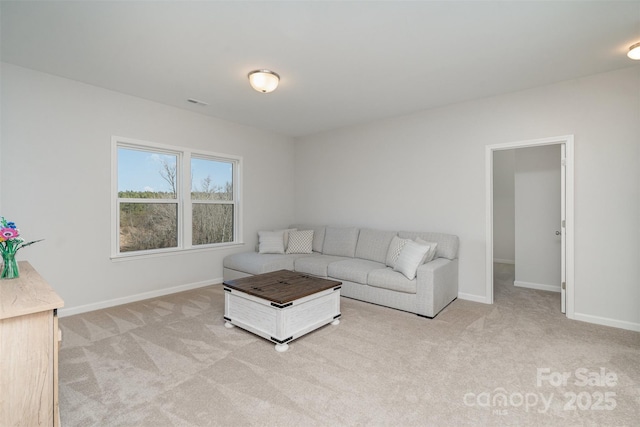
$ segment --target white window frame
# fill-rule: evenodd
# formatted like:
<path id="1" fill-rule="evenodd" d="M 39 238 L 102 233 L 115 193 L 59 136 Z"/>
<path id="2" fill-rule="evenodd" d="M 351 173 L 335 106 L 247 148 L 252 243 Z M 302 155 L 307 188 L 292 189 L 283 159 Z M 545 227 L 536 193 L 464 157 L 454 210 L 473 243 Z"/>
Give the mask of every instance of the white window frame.
<path id="1" fill-rule="evenodd" d="M 111 202 L 112 206 L 111 219 L 111 260 L 118 260 L 135 259 L 169 255 L 188 251 L 192 252 L 221 249 L 242 244 L 241 174 L 242 170 L 242 157 L 238 156 L 205 151 L 116 136 L 112 136 L 111 145 Z M 118 198 L 118 148 L 136 149 L 143 151 L 149 151 L 177 156 L 176 173 L 176 199 L 135 199 L 135 203 L 177 203 L 177 247 L 125 252 L 120 252 L 119 245 L 120 203 L 130 200 Z M 233 195 L 233 201 L 203 201 L 191 199 L 191 158 L 193 158 L 232 163 Z M 192 204 L 203 203 L 234 204 L 234 237 L 232 242 L 192 245 Z"/>

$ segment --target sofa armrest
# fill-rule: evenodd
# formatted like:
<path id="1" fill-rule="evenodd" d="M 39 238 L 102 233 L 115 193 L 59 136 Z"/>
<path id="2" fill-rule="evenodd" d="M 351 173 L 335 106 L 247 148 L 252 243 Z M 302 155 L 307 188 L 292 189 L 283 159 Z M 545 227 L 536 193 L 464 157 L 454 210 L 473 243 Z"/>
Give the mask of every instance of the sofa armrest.
<path id="1" fill-rule="evenodd" d="M 451 260 L 444 258 L 438 258 L 430 262 L 422 265 L 417 270 L 417 288 L 416 292 L 417 302 L 417 314 L 429 317 L 433 317 L 458 296 L 458 259 Z"/>

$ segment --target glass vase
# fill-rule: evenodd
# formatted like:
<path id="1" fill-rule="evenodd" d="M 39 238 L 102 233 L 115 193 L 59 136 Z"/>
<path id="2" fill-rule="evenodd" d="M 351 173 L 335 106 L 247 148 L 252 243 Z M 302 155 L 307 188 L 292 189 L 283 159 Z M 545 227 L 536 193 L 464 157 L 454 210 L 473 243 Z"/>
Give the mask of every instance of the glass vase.
<path id="1" fill-rule="evenodd" d="M 19 277 L 19 269 L 18 264 L 15 258 L 15 253 L 2 253 L 2 257 L 3 261 L 2 271 L 0 275 L 0 279 L 11 279 Z"/>

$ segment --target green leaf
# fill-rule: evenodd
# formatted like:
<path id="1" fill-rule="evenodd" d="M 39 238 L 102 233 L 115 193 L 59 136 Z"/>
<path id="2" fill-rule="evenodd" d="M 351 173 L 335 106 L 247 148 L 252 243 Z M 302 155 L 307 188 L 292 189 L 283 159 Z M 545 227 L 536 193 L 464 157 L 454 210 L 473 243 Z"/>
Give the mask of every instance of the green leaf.
<path id="1" fill-rule="evenodd" d="M 43 239 L 38 239 L 40 240 L 35 240 L 27 243 L 21 244 L 16 250 L 16 251 L 22 248 L 33 244 L 45 240 Z"/>

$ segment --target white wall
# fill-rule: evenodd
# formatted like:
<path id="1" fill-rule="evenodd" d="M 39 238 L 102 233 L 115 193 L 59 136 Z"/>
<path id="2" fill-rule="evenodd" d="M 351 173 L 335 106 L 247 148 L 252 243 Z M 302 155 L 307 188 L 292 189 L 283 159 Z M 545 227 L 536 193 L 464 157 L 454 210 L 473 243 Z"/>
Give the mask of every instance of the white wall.
<path id="1" fill-rule="evenodd" d="M 515 285 L 545 290 L 560 291 L 561 275 L 561 237 L 554 234 L 560 230 L 561 214 L 560 200 L 561 196 L 560 161 L 561 155 L 560 144 L 546 146 L 515 149 L 515 169 L 514 173 L 515 203 Z"/>
<path id="2" fill-rule="evenodd" d="M 494 236 L 494 250 L 493 257 L 495 262 L 511 263 L 515 264 L 515 195 L 514 191 L 515 155 L 515 150 L 498 150 L 493 152 L 493 210 L 494 218 L 493 222 Z"/>
<path id="3" fill-rule="evenodd" d="M 295 148 L 295 221 L 350 224 L 388 229 L 430 230 L 454 233 L 460 236 L 460 297 L 485 302 L 485 145 L 575 134 L 575 318 L 583 320 L 640 330 L 640 219 L 640 65 L 629 68 L 521 92 L 460 104 L 385 121 L 299 138 Z"/>
<path id="4" fill-rule="evenodd" d="M 1 196 L 2 215 L 16 222 L 25 238 L 47 240 L 19 251 L 19 259 L 28 260 L 64 299 L 67 314 L 109 303 L 123 302 L 136 296 L 148 296 L 168 292 L 180 286 L 189 287 L 222 282 L 222 258 L 230 253 L 254 248 L 258 229 L 286 226 L 293 222 L 293 141 L 289 138 L 212 118 L 7 64 L 2 64 Z M 243 207 L 245 245 L 232 248 L 119 262 L 110 261 L 111 226 L 110 221 L 110 196 L 111 170 L 110 147 L 112 135 L 243 156 Z"/>

